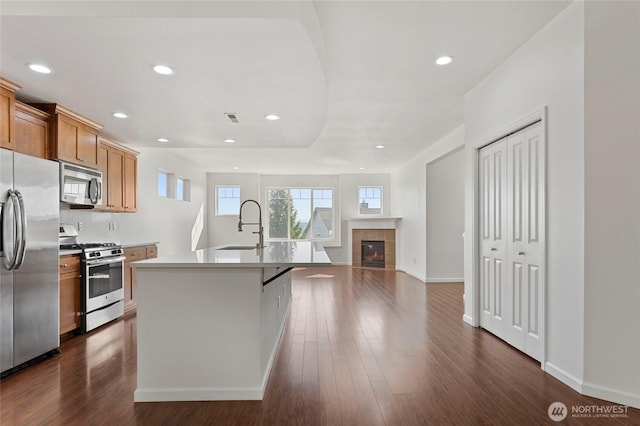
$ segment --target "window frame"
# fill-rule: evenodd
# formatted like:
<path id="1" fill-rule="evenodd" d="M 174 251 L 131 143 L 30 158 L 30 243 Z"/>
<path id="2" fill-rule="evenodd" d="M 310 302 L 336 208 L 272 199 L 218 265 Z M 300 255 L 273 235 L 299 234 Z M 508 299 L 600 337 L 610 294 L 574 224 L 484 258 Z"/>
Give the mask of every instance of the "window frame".
<path id="1" fill-rule="evenodd" d="M 157 188 L 156 193 L 158 197 L 167 199 L 170 198 L 169 195 L 169 187 L 170 173 L 163 170 L 157 170 L 156 176 L 157 184 Z M 164 188 L 164 194 L 165 195 L 161 194 L 160 187 L 160 175 L 164 175 L 164 179 L 165 183 Z"/>
<path id="2" fill-rule="evenodd" d="M 214 209 L 216 217 L 221 216 L 219 217 L 238 216 L 239 214 L 239 207 L 242 200 L 242 192 L 241 185 L 233 184 L 235 185 L 215 185 L 215 209 Z M 219 198 L 219 188 L 227 188 L 238 189 L 238 212 L 234 213 L 219 213 L 219 205 L 220 207 Z M 225 198 L 229 198 L 233 199 L 234 197 L 222 197 Z"/>
<path id="3" fill-rule="evenodd" d="M 365 216 L 369 217 L 374 216 L 382 216 L 384 211 L 384 190 L 383 186 L 379 185 L 364 185 L 358 186 L 357 195 L 357 210 L 359 216 Z M 363 213 L 361 210 L 361 204 L 360 191 L 363 189 L 379 189 L 380 193 L 380 209 L 379 213 Z M 377 199 L 376 197 L 371 199 Z"/>
<path id="4" fill-rule="evenodd" d="M 329 186 L 306 186 L 269 186 L 265 187 L 265 207 L 263 213 L 265 217 L 265 240 L 270 241 L 315 241 L 327 243 L 336 241 L 337 236 L 336 229 L 336 217 L 337 213 L 336 202 L 336 188 Z M 311 215 L 310 219 L 311 225 L 311 238 L 297 239 L 291 239 L 291 228 L 287 226 L 287 238 L 274 238 L 270 237 L 270 224 L 269 217 L 270 191 L 274 190 L 287 190 L 290 197 L 291 195 L 291 190 L 310 190 L 311 194 Z M 313 237 L 314 232 L 313 213 L 315 202 L 314 204 L 313 192 L 319 190 L 321 191 L 326 190 L 331 190 L 331 211 L 332 235 L 328 238 L 319 238 Z"/>

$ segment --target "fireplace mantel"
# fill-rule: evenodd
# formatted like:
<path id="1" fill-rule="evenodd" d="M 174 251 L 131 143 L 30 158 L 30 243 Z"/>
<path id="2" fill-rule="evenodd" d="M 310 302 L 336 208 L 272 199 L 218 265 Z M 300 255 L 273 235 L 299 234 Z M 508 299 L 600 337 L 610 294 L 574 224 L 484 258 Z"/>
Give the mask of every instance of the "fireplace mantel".
<path id="1" fill-rule="evenodd" d="M 355 218 L 347 218 L 346 220 L 348 223 L 350 229 L 397 229 L 400 221 L 403 219 L 399 217 L 357 217 Z"/>

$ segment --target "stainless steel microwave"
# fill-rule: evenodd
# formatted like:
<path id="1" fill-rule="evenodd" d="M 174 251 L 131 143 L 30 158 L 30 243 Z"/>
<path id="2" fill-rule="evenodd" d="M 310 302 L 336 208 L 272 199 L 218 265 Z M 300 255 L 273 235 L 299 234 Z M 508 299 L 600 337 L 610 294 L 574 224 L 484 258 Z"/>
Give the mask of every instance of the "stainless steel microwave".
<path id="1" fill-rule="evenodd" d="M 102 203 L 102 174 L 100 171 L 64 162 L 60 162 L 60 200 L 70 204 L 94 206 Z"/>

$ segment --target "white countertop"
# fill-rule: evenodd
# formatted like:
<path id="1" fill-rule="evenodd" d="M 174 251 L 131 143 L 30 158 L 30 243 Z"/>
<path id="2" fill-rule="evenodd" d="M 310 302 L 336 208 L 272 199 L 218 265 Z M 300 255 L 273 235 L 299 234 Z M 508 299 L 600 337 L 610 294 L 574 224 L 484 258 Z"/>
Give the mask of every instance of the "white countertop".
<path id="1" fill-rule="evenodd" d="M 287 267 L 306 267 L 330 265 L 331 261 L 322 245 L 318 242 L 300 241 L 289 241 L 287 242 L 267 242 L 262 250 L 253 249 L 247 250 L 221 250 L 221 248 L 235 246 L 237 244 L 231 244 L 198 250 L 178 255 L 160 257 L 131 263 L 134 268 L 151 268 L 164 267 L 171 268 L 194 267 L 208 267 L 221 268 L 246 267 L 250 268 L 259 267 L 272 267 L 276 266 Z"/>

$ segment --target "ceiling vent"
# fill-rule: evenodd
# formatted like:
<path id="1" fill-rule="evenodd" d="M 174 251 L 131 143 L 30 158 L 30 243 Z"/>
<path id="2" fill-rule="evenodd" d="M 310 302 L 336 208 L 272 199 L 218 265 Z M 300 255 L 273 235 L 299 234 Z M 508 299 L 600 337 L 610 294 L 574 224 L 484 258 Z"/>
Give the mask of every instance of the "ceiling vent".
<path id="1" fill-rule="evenodd" d="M 234 113 L 225 113 L 225 114 L 229 120 L 233 123 L 239 123 L 239 120 L 236 114 Z"/>

